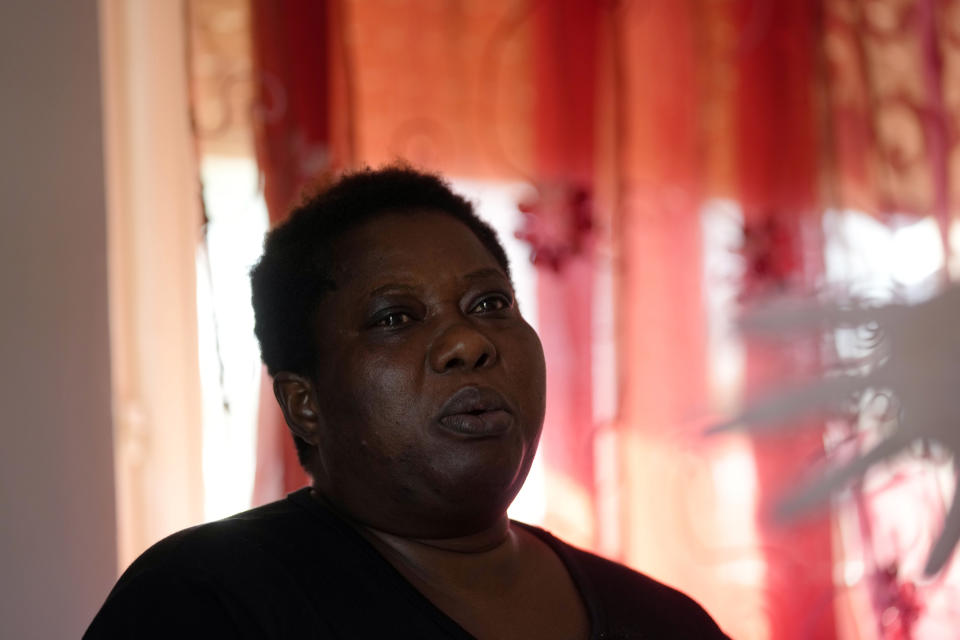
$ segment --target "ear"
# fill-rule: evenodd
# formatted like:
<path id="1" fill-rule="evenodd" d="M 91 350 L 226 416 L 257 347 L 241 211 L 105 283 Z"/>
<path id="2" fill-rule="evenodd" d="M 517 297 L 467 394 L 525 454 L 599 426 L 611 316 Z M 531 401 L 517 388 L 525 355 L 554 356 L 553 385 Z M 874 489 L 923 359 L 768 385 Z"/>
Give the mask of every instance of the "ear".
<path id="1" fill-rule="evenodd" d="M 274 377 L 273 389 L 286 421 L 293 434 L 315 447 L 318 443 L 317 435 L 322 423 L 313 382 L 308 378 L 289 372 L 278 372 Z"/>

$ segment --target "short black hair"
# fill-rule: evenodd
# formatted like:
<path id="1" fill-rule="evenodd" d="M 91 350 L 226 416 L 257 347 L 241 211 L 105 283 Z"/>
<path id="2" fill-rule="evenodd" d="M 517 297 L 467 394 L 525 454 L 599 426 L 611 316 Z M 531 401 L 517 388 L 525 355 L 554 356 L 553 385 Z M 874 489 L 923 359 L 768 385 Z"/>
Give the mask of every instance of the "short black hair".
<path id="1" fill-rule="evenodd" d="M 508 259 L 495 231 L 477 216 L 471 203 L 453 191 L 442 177 L 403 166 L 389 166 L 378 170 L 366 169 L 346 174 L 306 199 L 292 211 L 287 220 L 270 231 L 265 238 L 263 255 L 251 271 L 252 297 L 255 319 L 255 332 L 260 345 L 262 359 L 271 375 L 285 371 L 313 378 L 319 362 L 313 327 L 315 316 L 326 293 L 334 287 L 333 247 L 337 238 L 345 232 L 386 213 L 414 213 L 428 210 L 445 214 L 465 224 L 489 251 L 509 278 L 510 274 Z M 307 444 L 295 437 L 300 462 L 306 466 Z"/>

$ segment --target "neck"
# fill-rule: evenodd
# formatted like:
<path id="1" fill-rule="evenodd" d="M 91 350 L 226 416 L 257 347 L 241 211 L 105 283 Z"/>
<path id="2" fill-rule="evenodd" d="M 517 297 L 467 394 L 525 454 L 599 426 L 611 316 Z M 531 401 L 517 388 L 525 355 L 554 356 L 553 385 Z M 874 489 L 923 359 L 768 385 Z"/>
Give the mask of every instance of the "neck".
<path id="1" fill-rule="evenodd" d="M 356 520 L 335 507 L 321 492 L 314 488 L 313 497 L 325 503 L 368 541 L 401 573 L 420 586 L 468 584 L 475 588 L 483 588 L 484 584 L 500 584 L 513 578 L 517 572 L 522 540 L 504 512 L 491 526 L 463 535 L 439 538 L 414 537 L 389 532 Z"/>
<path id="2" fill-rule="evenodd" d="M 369 538 L 374 538 L 381 543 L 397 549 L 408 549 L 419 553 L 440 555 L 455 554 L 468 556 L 488 554 L 500 550 L 511 542 L 513 536 L 508 517 L 504 513 L 492 526 L 466 535 L 446 538 L 420 538 L 397 535 L 364 525 L 359 525 L 362 534 Z"/>
<path id="3" fill-rule="evenodd" d="M 520 569 L 521 541 L 505 514 L 499 521 L 487 529 L 463 536 L 433 539 L 409 538 L 362 526 L 358 530 L 395 568 L 423 591 L 429 592 L 434 589 L 445 591 L 497 591 L 516 580 Z"/>

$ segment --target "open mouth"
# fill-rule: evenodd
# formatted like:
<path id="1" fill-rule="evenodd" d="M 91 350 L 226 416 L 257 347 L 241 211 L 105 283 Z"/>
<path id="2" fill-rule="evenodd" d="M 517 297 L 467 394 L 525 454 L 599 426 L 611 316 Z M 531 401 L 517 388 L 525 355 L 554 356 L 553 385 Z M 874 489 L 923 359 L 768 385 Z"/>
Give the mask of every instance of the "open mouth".
<path id="1" fill-rule="evenodd" d="M 506 411 L 501 409 L 492 410 L 475 410 L 463 413 L 457 413 L 444 416 L 438 422 L 448 430 L 461 435 L 473 437 L 494 437 L 505 433 L 510 427 L 512 423 L 512 415 Z"/>
<path id="2" fill-rule="evenodd" d="M 443 405 L 438 421 L 444 428 L 459 435 L 471 437 L 494 437 L 506 432 L 512 426 L 513 418 L 506 401 L 500 393 L 492 389 L 469 386 L 461 389 L 452 395 Z"/>

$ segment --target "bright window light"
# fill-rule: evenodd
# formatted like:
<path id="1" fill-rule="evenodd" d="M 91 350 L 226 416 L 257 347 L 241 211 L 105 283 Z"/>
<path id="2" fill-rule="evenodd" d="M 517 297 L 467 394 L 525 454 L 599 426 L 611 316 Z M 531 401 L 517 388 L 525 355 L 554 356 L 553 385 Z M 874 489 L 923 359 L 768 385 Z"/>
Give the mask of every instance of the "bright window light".
<path id="1" fill-rule="evenodd" d="M 263 236 L 268 226 L 266 210 L 259 190 L 256 163 L 250 158 L 206 156 L 201 167 L 208 221 L 205 244 L 198 253 L 197 281 L 200 367 L 203 402 L 203 460 L 205 519 L 214 520 L 250 508 L 255 467 L 256 427 L 261 366 L 259 350 L 253 331 L 254 323 L 248 272 L 261 253 Z"/>

